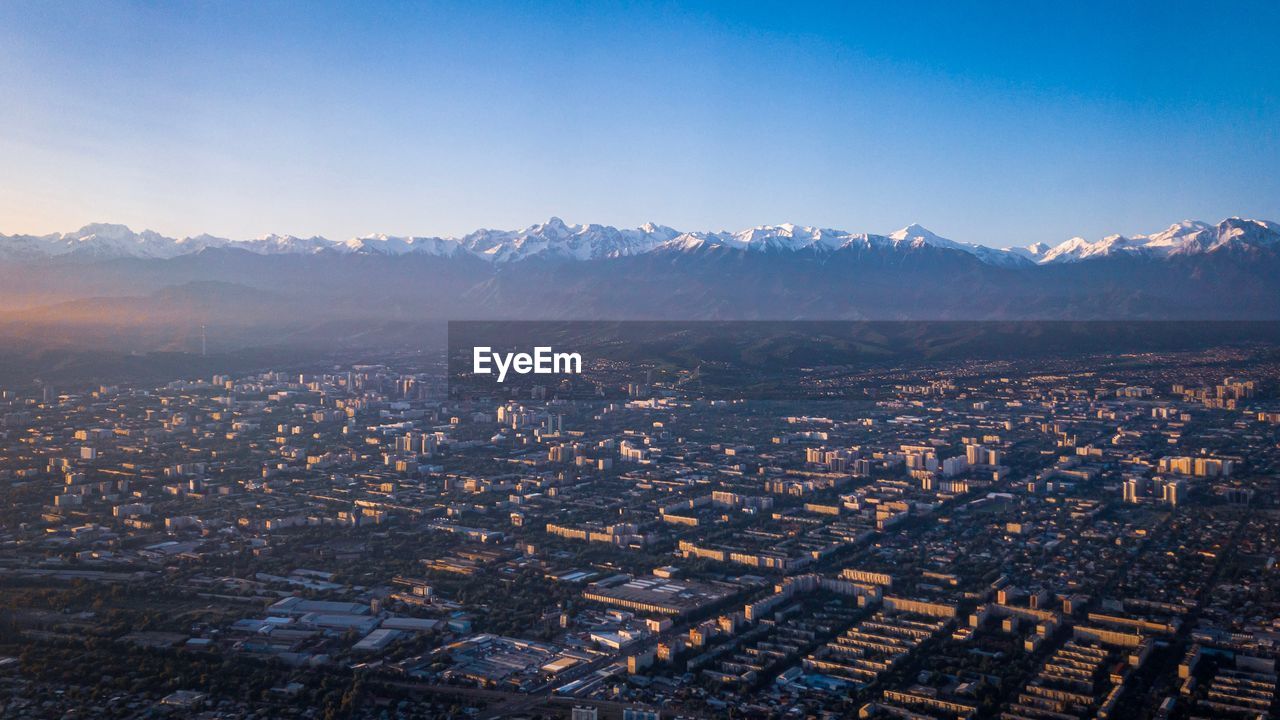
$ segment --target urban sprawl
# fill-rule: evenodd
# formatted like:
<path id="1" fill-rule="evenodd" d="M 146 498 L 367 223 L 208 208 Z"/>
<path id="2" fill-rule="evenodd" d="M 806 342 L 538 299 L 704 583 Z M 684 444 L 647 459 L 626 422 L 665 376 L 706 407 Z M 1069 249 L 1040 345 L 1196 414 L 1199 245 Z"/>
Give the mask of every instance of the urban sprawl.
<path id="1" fill-rule="evenodd" d="M 635 366 L 583 367 L 600 385 L 598 397 L 560 396 L 554 378 L 515 397 L 450 397 L 443 369 L 392 357 L 376 363 L 183 379 L 159 385 L 27 386 L 0 393 L 0 714 L 6 717 L 223 718 L 844 718 L 1082 720 L 1086 718 L 1267 718 L 1274 712 L 1280 639 L 1280 520 L 1276 500 L 1280 434 L 1280 357 L 1263 347 L 1015 361 L 954 361 L 813 375 L 831 401 L 697 398 Z"/>

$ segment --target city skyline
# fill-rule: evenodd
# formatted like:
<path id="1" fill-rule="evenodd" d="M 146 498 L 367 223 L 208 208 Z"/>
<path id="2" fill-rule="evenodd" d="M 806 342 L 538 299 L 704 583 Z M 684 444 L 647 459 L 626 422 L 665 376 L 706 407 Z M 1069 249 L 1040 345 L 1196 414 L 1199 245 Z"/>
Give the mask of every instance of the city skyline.
<path id="1" fill-rule="evenodd" d="M 886 231 L 914 221 L 960 240 L 999 247 L 1155 231 L 1183 218 L 1278 217 L 1276 159 L 1280 159 L 1277 52 L 1263 37 L 1277 9 L 1257 3 L 1201 10 L 1190 7 L 952 8 L 939 4 L 910 8 L 651 5 L 625 6 L 380 6 L 372 14 L 330 5 L 67 5 L 12 3 L 0 9 L 0 91 L 23 100 L 0 109 L 0 209 L 5 233 L 46 234 L 112 221 L 176 236 L 255 237 L 274 232 L 342 238 L 373 233 L 459 236 L 478 227 L 524 227 L 553 216 L 630 228 L 652 220 L 680 228 L 731 229 L 778 223 Z"/>

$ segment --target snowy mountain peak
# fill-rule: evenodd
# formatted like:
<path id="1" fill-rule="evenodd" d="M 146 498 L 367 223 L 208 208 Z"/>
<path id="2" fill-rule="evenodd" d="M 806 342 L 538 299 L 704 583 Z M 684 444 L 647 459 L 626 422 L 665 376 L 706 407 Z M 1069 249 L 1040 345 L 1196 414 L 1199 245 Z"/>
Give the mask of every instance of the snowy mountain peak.
<path id="1" fill-rule="evenodd" d="M 1038 261 L 1053 248 L 1045 242 L 1037 242 L 1022 248 L 1011 248 L 1010 251 L 1034 261 Z"/>
<path id="2" fill-rule="evenodd" d="M 106 240 L 133 240 L 138 237 L 126 225 L 107 223 L 91 223 L 72 233 L 68 233 L 64 237 L 68 239 L 84 240 L 88 238 L 99 237 Z"/>
<path id="3" fill-rule="evenodd" d="M 921 225 L 914 223 L 892 233 L 888 237 L 896 246 L 903 245 L 914 247 L 929 246 L 965 252 L 988 264 L 1010 267 L 1014 267 L 1028 264 L 1030 259 L 1016 252 L 969 243 L 962 243 L 940 236 Z"/>
<path id="4" fill-rule="evenodd" d="M 914 239 L 937 240 L 945 240 L 921 225 L 916 223 L 913 223 L 888 235 L 889 238 L 896 241 L 901 241 Z"/>
<path id="5" fill-rule="evenodd" d="M 539 225 L 535 225 L 530 228 L 531 234 L 537 234 L 558 236 L 562 236 L 571 232 L 571 228 L 559 217 L 552 216 L 546 222 Z"/>

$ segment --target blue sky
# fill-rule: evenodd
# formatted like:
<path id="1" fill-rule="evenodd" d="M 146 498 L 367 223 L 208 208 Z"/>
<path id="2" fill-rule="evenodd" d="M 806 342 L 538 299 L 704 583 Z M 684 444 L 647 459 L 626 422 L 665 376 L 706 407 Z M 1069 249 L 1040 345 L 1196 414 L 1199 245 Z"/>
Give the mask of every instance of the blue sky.
<path id="1" fill-rule="evenodd" d="M 1280 4 L 1276 3 L 912 3 L 234 3 L 1 2 L 0 22 L 0 232 L 52 232 L 103 220 L 178 235 L 206 232 L 240 239 L 272 232 L 339 237 L 369 233 L 460 234 L 479 227 L 517 228 L 557 215 L 571 221 L 633 226 L 651 220 L 683 229 L 728 230 L 781 221 L 883 233 L 916 221 L 954 239 L 1000 246 L 1156 230 L 1185 217 L 1215 221 L 1233 214 L 1280 220 Z"/>

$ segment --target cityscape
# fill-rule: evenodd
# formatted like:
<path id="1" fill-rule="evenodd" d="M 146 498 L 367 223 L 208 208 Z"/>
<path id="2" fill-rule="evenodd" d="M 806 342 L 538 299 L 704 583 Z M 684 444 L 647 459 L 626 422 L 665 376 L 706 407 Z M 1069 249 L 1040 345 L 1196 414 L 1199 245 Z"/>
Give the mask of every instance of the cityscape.
<path id="1" fill-rule="evenodd" d="M 0 720 L 1271 720 L 1280 710 L 1280 1 L 1154 2 L 567 0 L 0 0 Z"/>
<path id="2" fill-rule="evenodd" d="M 184 378 L 156 385 L 119 384 L 2 391 L 0 576 L 6 589 L 0 640 L 0 686 L 7 715 L 69 718 L 91 706 L 98 717 L 550 717 L 1181 718 L 1258 718 L 1273 712 L 1280 633 L 1276 484 L 1280 442 L 1280 357 L 1270 345 L 1160 353 L 1096 354 L 1026 360 L 953 360 L 822 375 L 824 385 L 845 391 L 838 402 L 690 397 L 673 382 L 622 382 L 617 362 L 587 364 L 582 379 L 599 384 L 595 396 L 562 398 L 553 380 L 506 399 L 450 396 L 442 357 L 390 356 L 379 362 Z"/>

